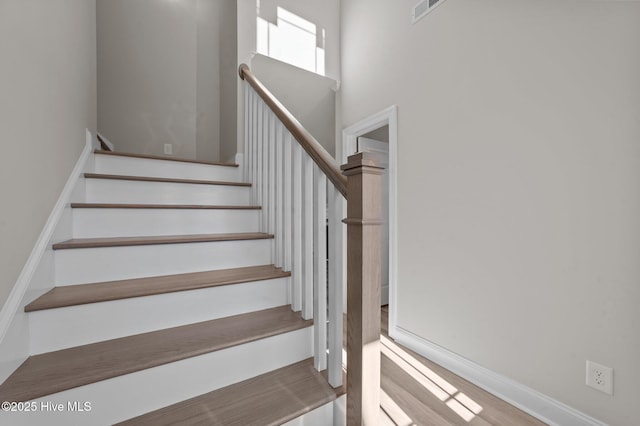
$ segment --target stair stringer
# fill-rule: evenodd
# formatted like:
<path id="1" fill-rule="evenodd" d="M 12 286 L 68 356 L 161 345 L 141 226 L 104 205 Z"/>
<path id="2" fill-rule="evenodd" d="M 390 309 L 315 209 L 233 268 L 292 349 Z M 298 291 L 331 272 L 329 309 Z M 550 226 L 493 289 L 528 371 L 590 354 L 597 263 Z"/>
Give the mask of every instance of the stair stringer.
<path id="1" fill-rule="evenodd" d="M 72 237 L 72 212 L 70 206 L 70 202 L 85 202 L 84 173 L 93 171 L 94 165 L 94 157 L 91 153 L 95 147 L 94 139 L 91 132 L 87 129 L 85 145 L 36 242 L 32 251 L 23 268 L 4 305 L 0 311 L 0 384 L 30 355 L 29 320 L 24 311 L 25 305 L 52 288 L 54 281 L 54 252 L 51 247 L 54 242 L 67 239 Z"/>

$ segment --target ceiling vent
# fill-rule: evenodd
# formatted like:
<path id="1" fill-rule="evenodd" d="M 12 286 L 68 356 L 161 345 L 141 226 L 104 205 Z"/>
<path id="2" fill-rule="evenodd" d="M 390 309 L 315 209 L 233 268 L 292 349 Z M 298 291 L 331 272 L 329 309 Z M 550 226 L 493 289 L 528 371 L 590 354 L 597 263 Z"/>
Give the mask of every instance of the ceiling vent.
<path id="1" fill-rule="evenodd" d="M 439 5 L 445 2 L 445 0 L 422 0 L 413 7 L 412 14 L 412 19 L 413 23 L 415 23 L 437 7 Z"/>

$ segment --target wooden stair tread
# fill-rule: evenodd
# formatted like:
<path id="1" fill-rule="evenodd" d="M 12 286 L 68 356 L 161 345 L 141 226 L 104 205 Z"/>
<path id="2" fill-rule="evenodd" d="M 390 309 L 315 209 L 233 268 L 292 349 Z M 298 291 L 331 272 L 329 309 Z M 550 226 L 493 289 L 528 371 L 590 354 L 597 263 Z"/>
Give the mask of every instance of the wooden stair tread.
<path id="1" fill-rule="evenodd" d="M 168 183 L 195 184 L 207 185 L 228 186 L 247 187 L 251 187 L 251 183 L 224 181 L 217 181 L 193 179 L 166 178 L 139 176 L 105 174 L 91 173 L 85 173 L 83 177 L 89 179 L 117 180 L 151 182 Z"/>
<path id="2" fill-rule="evenodd" d="M 272 239 L 273 235 L 262 233 L 231 233 L 227 234 L 204 234 L 182 235 L 158 236 L 128 237 L 114 237 L 98 238 L 72 239 L 52 245 L 54 250 L 68 249 L 93 248 L 131 246 L 169 244 L 227 241 L 251 240 L 262 239 Z"/>
<path id="3" fill-rule="evenodd" d="M 200 272 L 105 282 L 56 287 L 35 300 L 25 307 L 25 312 L 29 312 L 41 310 L 131 298 L 213 287 L 248 282 L 288 277 L 292 274 L 272 265 L 259 266 Z"/>
<path id="4" fill-rule="evenodd" d="M 122 426 L 154 426 L 179 424 L 184 426 L 209 425 L 242 426 L 254 425 L 258 426 L 277 425 L 287 422 L 334 400 L 344 392 L 342 387 L 335 390 L 328 384 L 323 375 L 316 371 L 311 358 L 292 365 L 225 387 L 134 418 L 118 424 Z"/>
<path id="5" fill-rule="evenodd" d="M 253 205 L 245 206 L 221 205 L 198 205 L 176 204 L 132 204 L 110 203 L 72 203 L 69 205 L 73 208 L 96 209 L 182 209 L 187 210 L 191 209 L 220 210 L 261 210 L 260 206 Z"/>
<path id="6" fill-rule="evenodd" d="M 220 162 L 202 161 L 203 160 L 188 159 L 166 156 L 152 155 L 132 153 L 120 152 L 112 152 L 101 150 L 94 150 L 95 154 L 115 156 L 137 158 L 157 160 L 163 160 L 179 162 L 191 163 L 209 165 L 228 167 L 239 167 L 239 164 L 233 164 Z"/>
<path id="7" fill-rule="evenodd" d="M 0 387 L 0 401 L 26 401 L 85 385 L 215 351 L 311 326 L 313 320 L 303 320 L 299 313 L 293 313 L 288 305 L 275 308 L 126 337 L 90 344 L 29 357 Z"/>

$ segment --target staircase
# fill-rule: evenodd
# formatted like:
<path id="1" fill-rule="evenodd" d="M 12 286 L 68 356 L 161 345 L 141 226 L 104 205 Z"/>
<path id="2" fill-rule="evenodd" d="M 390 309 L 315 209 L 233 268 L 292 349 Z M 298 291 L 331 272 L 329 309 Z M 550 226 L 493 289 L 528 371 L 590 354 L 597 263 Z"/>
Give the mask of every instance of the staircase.
<path id="1" fill-rule="evenodd" d="M 334 390 L 313 366 L 314 323 L 291 309 L 291 273 L 273 266 L 274 235 L 260 232 L 261 206 L 250 205 L 251 185 L 243 182 L 239 166 L 97 151 L 93 155 L 93 172 L 84 174 L 84 202 L 72 204 L 73 239 L 55 243 L 55 287 L 27 305 L 30 337 L 30 356 L 0 387 L 0 401 L 15 401 L 14 411 L 0 413 L 0 424 L 21 425 L 98 425 L 122 423 L 127 425 L 196 424 L 216 425 L 331 424 L 331 411 L 321 409 L 342 393 L 342 388 Z M 316 416 L 304 424 L 304 414 Z"/>

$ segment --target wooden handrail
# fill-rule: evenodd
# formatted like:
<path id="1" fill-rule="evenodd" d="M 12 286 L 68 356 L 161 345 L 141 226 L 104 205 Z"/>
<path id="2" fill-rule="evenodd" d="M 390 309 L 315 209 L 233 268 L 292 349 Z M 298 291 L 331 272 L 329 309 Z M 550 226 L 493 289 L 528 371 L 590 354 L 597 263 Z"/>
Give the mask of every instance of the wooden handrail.
<path id="1" fill-rule="evenodd" d="M 239 67 L 239 72 L 240 78 L 248 82 L 280 120 L 336 188 L 346 199 L 347 195 L 347 181 L 339 169 L 335 160 L 324 148 L 276 98 L 260 81 L 251 71 L 248 65 L 242 63 Z"/>

